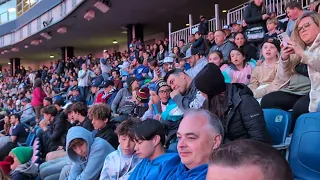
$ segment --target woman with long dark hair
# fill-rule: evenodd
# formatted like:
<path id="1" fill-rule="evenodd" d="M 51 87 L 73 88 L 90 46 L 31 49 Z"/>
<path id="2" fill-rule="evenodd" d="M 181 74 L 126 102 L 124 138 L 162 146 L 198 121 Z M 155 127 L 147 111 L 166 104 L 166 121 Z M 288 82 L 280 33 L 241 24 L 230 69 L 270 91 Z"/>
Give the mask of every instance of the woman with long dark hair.
<path id="1" fill-rule="evenodd" d="M 231 141 L 239 139 L 252 139 L 265 142 L 269 142 L 269 138 L 262 110 L 258 103 L 255 99 L 250 89 L 246 86 L 242 84 L 229 84 L 224 82 L 224 78 L 218 66 L 210 62 L 194 79 L 196 87 L 201 93 L 202 96 L 208 100 L 208 110 L 217 115 L 221 120 L 226 132 L 225 137 L 225 141 Z"/>
<path id="2" fill-rule="evenodd" d="M 36 115 L 36 122 L 40 122 L 39 121 L 41 115 L 41 111 L 40 113 L 42 106 L 43 108 L 43 99 L 47 96 L 45 92 L 42 88 L 42 82 L 40 78 L 37 78 L 35 81 L 34 85 L 34 89 L 33 91 L 31 103 L 34 109 L 35 109 Z"/>

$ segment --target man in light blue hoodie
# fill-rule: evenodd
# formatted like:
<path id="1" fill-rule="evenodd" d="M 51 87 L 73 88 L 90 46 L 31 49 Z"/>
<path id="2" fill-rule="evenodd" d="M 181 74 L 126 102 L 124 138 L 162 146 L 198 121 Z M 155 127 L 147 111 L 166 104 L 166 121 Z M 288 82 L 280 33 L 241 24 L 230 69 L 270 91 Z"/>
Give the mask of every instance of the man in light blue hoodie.
<path id="1" fill-rule="evenodd" d="M 98 137 L 94 138 L 93 134 L 89 131 L 81 127 L 73 127 L 68 131 L 67 138 L 67 153 L 69 157 L 73 164 L 68 177 L 68 180 L 89 180 L 98 179 L 102 168 L 105 157 L 115 149 L 107 142 L 103 139 Z"/>
<path id="2" fill-rule="evenodd" d="M 115 132 L 118 136 L 118 138 L 120 145 L 117 150 L 111 153 L 106 157 L 102 171 L 100 176 L 100 180 L 127 180 L 130 176 L 141 159 L 136 155 L 134 148 L 135 147 L 134 134 L 132 128 L 136 125 L 137 121 L 129 119 L 122 122 L 117 128 Z"/>
<path id="3" fill-rule="evenodd" d="M 224 130 L 221 121 L 217 117 L 208 111 L 203 109 L 196 109 L 188 111 L 184 114 L 184 117 L 179 126 L 177 134 L 178 142 L 178 153 L 166 162 L 162 167 L 162 169 L 157 180 L 205 180 L 207 172 L 208 167 L 207 162 L 208 164 L 212 152 L 219 148 L 222 142 L 223 138 Z"/>

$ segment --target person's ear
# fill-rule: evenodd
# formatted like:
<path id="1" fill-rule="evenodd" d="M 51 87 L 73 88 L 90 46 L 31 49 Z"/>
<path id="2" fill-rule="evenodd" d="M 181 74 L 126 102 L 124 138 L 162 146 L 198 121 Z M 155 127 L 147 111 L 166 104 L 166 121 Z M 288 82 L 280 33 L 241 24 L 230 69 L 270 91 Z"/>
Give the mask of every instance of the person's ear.
<path id="1" fill-rule="evenodd" d="M 161 137 L 158 135 L 156 135 L 153 139 L 154 147 L 156 147 L 160 142 L 161 141 Z"/>
<path id="2" fill-rule="evenodd" d="M 222 142 L 222 136 L 219 134 L 218 134 L 214 136 L 213 139 L 213 145 L 212 149 L 215 151 L 216 150 L 221 146 Z"/>

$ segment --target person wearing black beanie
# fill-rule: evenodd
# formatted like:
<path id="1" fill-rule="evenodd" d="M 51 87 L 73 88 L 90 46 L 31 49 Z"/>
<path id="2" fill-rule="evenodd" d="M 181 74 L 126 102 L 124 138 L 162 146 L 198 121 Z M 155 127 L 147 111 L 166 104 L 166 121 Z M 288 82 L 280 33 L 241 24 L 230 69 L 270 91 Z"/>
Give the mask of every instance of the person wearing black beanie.
<path id="1" fill-rule="evenodd" d="M 268 143 L 270 142 L 270 138 L 268 134 L 262 110 L 259 104 L 253 96 L 252 91 L 246 86 L 242 84 L 229 84 L 224 82 L 223 76 L 219 68 L 215 64 L 209 63 L 204 68 L 194 79 L 196 87 L 208 101 L 208 110 L 217 115 L 223 123 L 226 132 L 225 141 L 231 141 L 239 139 L 252 139 Z"/>

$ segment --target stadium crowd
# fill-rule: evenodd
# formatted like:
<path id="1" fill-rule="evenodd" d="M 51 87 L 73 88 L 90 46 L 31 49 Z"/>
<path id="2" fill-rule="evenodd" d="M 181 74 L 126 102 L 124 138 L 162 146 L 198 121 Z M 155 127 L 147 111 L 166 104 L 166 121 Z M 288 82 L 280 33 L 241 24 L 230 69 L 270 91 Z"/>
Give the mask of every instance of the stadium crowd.
<path id="1" fill-rule="evenodd" d="M 267 14 L 262 0 L 253 0 L 245 9 L 243 20 L 239 20 L 214 32 L 209 31 L 207 19 L 201 15 L 199 30 L 187 40 L 181 39 L 178 44 L 170 49 L 168 39 L 149 45 L 135 38 L 129 46 L 129 50 L 124 52 L 109 52 L 104 49 L 102 58 L 95 58 L 91 55 L 56 61 L 37 70 L 22 67 L 14 72 L 4 70 L 0 82 L 0 116 L 4 119 L 0 125 L 3 129 L 0 136 L 0 179 L 25 180 L 96 180 L 140 180 L 144 179 L 229 180 L 243 179 L 250 180 L 293 180 L 293 174 L 285 158 L 271 146 L 272 140 L 268 133 L 262 108 L 275 108 L 292 112 L 293 130 L 295 121 L 302 114 L 317 111 L 320 99 L 319 74 L 320 65 L 318 61 L 320 49 L 319 25 L 320 25 L 319 5 L 315 4 L 311 11 L 303 12 L 300 3 L 294 2 L 288 4 L 285 9 L 289 19 L 287 23 L 280 23 L 274 13 Z M 286 34 L 290 39 L 279 39 Z"/>

